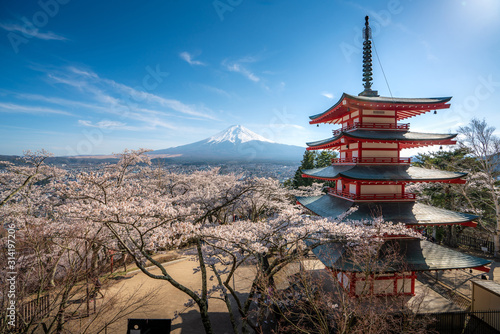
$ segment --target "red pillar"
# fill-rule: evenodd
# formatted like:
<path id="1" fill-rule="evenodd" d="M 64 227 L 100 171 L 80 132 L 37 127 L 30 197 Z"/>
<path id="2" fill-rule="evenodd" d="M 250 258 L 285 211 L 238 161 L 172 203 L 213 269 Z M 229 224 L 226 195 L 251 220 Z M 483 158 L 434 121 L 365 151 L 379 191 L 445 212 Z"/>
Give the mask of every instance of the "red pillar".
<path id="1" fill-rule="evenodd" d="M 355 296 L 356 294 L 356 274 L 357 273 L 353 272 L 351 274 L 351 279 L 349 289 L 350 290 L 349 293 L 351 296 Z"/>
<path id="2" fill-rule="evenodd" d="M 414 295 L 415 293 L 415 283 L 416 275 L 414 271 L 413 270 L 411 277 L 411 294 Z"/>

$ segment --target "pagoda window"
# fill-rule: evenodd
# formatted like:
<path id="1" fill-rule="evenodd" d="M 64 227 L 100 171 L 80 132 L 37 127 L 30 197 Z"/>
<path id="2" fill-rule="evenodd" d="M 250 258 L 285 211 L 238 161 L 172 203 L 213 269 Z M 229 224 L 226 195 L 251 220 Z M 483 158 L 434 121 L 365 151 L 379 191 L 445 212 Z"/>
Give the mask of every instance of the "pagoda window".
<path id="1" fill-rule="evenodd" d="M 357 190 L 356 192 L 357 189 L 356 184 L 352 183 L 350 184 L 349 185 L 349 193 L 352 194 L 357 194 Z"/>
<path id="2" fill-rule="evenodd" d="M 360 192 L 361 190 L 361 194 L 400 194 L 404 191 L 402 185 L 361 185 Z"/>
<path id="3" fill-rule="evenodd" d="M 406 273 L 403 273 L 403 278 L 399 278 L 397 281 L 397 292 L 400 293 L 409 294 L 413 294 L 413 290 L 414 280 L 412 280 L 412 276 L 415 276 L 410 272 Z"/>
<path id="4" fill-rule="evenodd" d="M 342 191 L 343 183 L 342 185 L 342 180 L 338 180 L 337 182 L 336 180 L 337 191 L 341 192 Z"/>
<path id="5" fill-rule="evenodd" d="M 342 284 L 345 289 L 347 289 L 350 283 L 349 276 L 347 275 L 343 272 L 339 272 L 338 274 L 337 272 L 337 277 L 338 281 Z"/>
<path id="6" fill-rule="evenodd" d="M 381 124 L 394 124 L 395 127 L 397 122 L 396 117 L 395 111 L 389 110 L 363 110 L 362 115 L 363 115 L 362 119 L 362 123 L 364 123 L 367 125 L 371 123 Z"/>
<path id="7" fill-rule="evenodd" d="M 362 122 L 365 123 L 378 123 L 391 124 L 396 123 L 396 118 L 394 117 L 369 117 L 365 116 L 362 118 Z"/>
<path id="8" fill-rule="evenodd" d="M 372 280 L 372 276 L 370 275 L 368 280 L 360 279 L 358 279 L 355 285 L 354 291 L 350 291 L 353 293 L 357 296 L 369 295 L 372 291 L 372 286 L 371 288 Z"/>
<path id="9" fill-rule="evenodd" d="M 351 117 L 354 117 L 359 116 L 359 110 L 357 110 L 351 113 Z"/>
<path id="10" fill-rule="evenodd" d="M 377 295 L 384 295 L 393 294 L 394 290 L 394 280 L 393 282 L 394 275 L 386 275 L 378 274 L 380 275 L 376 275 L 375 279 L 373 282 L 373 293 Z"/>
<path id="11" fill-rule="evenodd" d="M 356 158 L 359 157 L 358 152 L 358 150 L 354 150 L 353 152 L 352 150 L 352 157 Z"/>
<path id="12" fill-rule="evenodd" d="M 368 115 L 387 116 L 391 116 L 395 117 L 395 111 L 393 110 L 363 110 L 363 115 Z"/>
<path id="13" fill-rule="evenodd" d="M 363 144 L 363 148 L 372 148 L 389 149 L 397 149 L 398 147 L 397 143 L 372 143 L 366 142 L 364 143 Z"/>
<path id="14" fill-rule="evenodd" d="M 398 156 L 398 151 L 396 150 L 364 150 L 363 153 L 363 157 L 367 158 L 370 157 L 384 157 L 397 158 Z"/>

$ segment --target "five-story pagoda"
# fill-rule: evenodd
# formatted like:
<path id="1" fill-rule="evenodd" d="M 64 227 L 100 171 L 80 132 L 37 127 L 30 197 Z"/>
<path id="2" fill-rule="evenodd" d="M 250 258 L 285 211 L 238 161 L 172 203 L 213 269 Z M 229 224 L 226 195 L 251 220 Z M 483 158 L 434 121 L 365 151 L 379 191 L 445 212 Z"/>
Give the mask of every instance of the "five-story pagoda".
<path id="1" fill-rule="evenodd" d="M 406 184 L 420 182 L 465 183 L 466 173 L 460 173 L 428 169 L 411 166 L 411 159 L 401 156 L 401 149 L 440 145 L 453 145 L 456 134 L 444 134 L 409 132 L 410 124 L 398 122 L 434 110 L 450 108 L 450 97 L 426 98 L 405 98 L 383 97 L 372 89 L 371 35 L 367 16 L 365 20 L 363 51 L 363 72 L 364 90 L 357 96 L 344 93 L 338 102 L 323 113 L 311 116 L 310 124 L 328 123 L 339 124 L 341 128 L 333 131 L 333 136 L 327 139 L 308 143 L 308 150 L 319 150 L 330 149 L 340 151 L 339 158 L 333 159 L 330 167 L 302 171 L 303 176 L 328 181 L 335 181 L 335 187 L 329 188 L 327 196 L 297 198 L 298 202 L 315 214 L 326 217 L 336 217 L 357 206 L 356 211 L 347 217 L 350 219 L 369 219 L 380 214 L 385 220 L 418 228 L 442 225 L 461 225 L 475 227 L 474 220 L 477 216 L 438 208 L 416 202 L 416 195 L 405 190 Z M 393 280 L 389 286 L 372 283 L 375 294 L 414 294 L 415 271 L 473 268 L 488 271 L 485 267 L 490 261 L 464 254 L 423 240 L 393 239 L 397 244 L 411 271 L 402 276 L 395 267 L 393 272 L 377 276 L 384 280 Z M 342 259 L 343 250 L 337 244 L 315 248 L 315 253 L 322 262 L 335 273 L 352 294 L 357 294 L 356 271 L 352 266 L 346 269 L 346 258 Z"/>

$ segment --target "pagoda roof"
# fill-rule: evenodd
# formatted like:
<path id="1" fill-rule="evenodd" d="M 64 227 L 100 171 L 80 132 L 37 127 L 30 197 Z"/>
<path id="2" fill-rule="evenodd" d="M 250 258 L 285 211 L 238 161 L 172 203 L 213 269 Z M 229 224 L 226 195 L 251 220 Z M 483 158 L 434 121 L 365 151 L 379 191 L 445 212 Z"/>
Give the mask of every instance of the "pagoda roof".
<path id="1" fill-rule="evenodd" d="M 439 181 L 459 179 L 467 175 L 467 173 L 462 173 L 417 167 L 406 165 L 333 165 L 328 167 L 305 170 L 303 172 L 303 176 L 325 180 L 332 180 L 342 178 L 361 180 L 399 181 L 415 182 L 432 181 Z"/>
<path id="2" fill-rule="evenodd" d="M 338 102 L 322 113 L 310 116 L 310 124 L 323 123 L 323 122 L 332 123 L 338 123 L 342 117 L 352 111 L 351 109 L 366 109 L 389 110 L 393 110 L 397 111 L 397 119 L 400 120 L 411 117 L 436 109 L 443 109 L 451 107 L 447 103 L 453 97 L 419 98 L 403 98 L 393 97 L 371 96 L 356 96 L 344 93 Z"/>
<path id="3" fill-rule="evenodd" d="M 456 144 L 451 140 L 457 136 L 457 134 L 446 134 L 424 133 L 405 131 L 377 130 L 367 130 L 358 129 L 348 132 L 342 132 L 337 135 L 327 139 L 305 143 L 309 146 L 308 150 L 315 149 L 324 149 L 333 148 L 347 143 L 341 143 L 341 138 L 354 139 L 349 142 L 361 141 L 372 142 L 398 142 L 403 144 L 401 148 L 407 148 L 432 145 L 449 144 Z"/>
<path id="4" fill-rule="evenodd" d="M 482 267 L 491 263 L 491 261 L 460 252 L 428 241 L 417 239 L 390 239 L 385 242 L 380 251 L 379 265 L 379 272 L 400 272 L 401 270 L 416 271 L 444 270 L 472 268 Z M 350 258 L 346 244 L 339 242 L 332 242 L 314 247 L 313 252 L 320 261 L 327 267 L 334 270 L 357 272 L 364 271 L 361 267 Z M 400 257 L 399 261 L 391 254 L 390 249 L 397 249 Z"/>
<path id="5" fill-rule="evenodd" d="M 478 216 L 469 214 L 456 212 L 415 202 L 354 202 L 341 198 L 329 195 L 306 197 L 297 197 L 297 201 L 313 213 L 323 217 L 337 217 L 346 212 L 354 206 L 358 209 L 345 218 L 345 220 L 359 220 L 372 219 L 376 216 L 382 216 L 385 221 L 390 221 L 396 223 L 403 223 L 410 226 L 421 226 L 444 225 L 461 224 L 468 225 L 468 223 L 478 218 Z"/>

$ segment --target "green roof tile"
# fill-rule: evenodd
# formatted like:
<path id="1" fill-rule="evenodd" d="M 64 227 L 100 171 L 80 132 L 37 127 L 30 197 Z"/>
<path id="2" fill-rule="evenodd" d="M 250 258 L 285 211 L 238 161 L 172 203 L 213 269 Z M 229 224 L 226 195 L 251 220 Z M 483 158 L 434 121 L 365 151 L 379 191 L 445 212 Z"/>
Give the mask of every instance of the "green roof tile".
<path id="1" fill-rule="evenodd" d="M 321 113 L 314 115 L 310 116 L 311 120 L 317 119 L 330 111 L 340 105 L 343 99 L 346 98 L 352 100 L 367 102 L 381 103 L 402 104 L 438 104 L 445 103 L 451 100 L 452 97 L 421 98 L 408 98 L 388 97 L 378 96 L 374 97 L 366 96 L 356 96 L 344 93 L 339 100 L 339 101 L 325 111 Z"/>
<path id="2" fill-rule="evenodd" d="M 403 223 L 409 225 L 422 225 L 426 226 L 448 224 L 456 224 L 469 222 L 479 217 L 469 214 L 456 212 L 427 205 L 421 203 L 411 202 L 352 202 L 344 199 L 329 195 L 322 196 L 308 197 L 297 197 L 297 201 L 314 213 L 323 217 L 336 217 L 346 212 L 352 207 L 357 207 L 357 210 L 347 217 L 346 219 L 358 220 L 371 219 L 381 214 L 384 220 L 396 223 Z"/>
<path id="3" fill-rule="evenodd" d="M 473 268 L 483 266 L 491 263 L 491 261 L 460 252 L 428 241 L 417 239 L 393 239 L 385 242 L 381 249 L 378 269 L 383 272 L 395 272 L 403 270 L 419 271 L 440 270 Z M 338 242 L 334 242 L 315 247 L 313 252 L 326 267 L 336 270 L 360 272 L 364 270 L 360 264 L 353 261 L 348 254 L 346 245 Z M 400 256 L 396 257 L 396 262 L 393 255 L 386 256 L 388 249 L 392 249 L 397 250 Z"/>
<path id="4" fill-rule="evenodd" d="M 421 181 L 446 180 L 464 177 L 468 174 L 416 167 L 405 165 L 334 165 L 328 167 L 306 170 L 302 172 L 308 176 L 326 179 L 333 179 L 341 177 L 362 180 L 384 180 L 407 181 Z"/>
<path id="5" fill-rule="evenodd" d="M 349 132 L 342 132 L 336 136 L 326 139 L 305 143 L 310 147 L 322 145 L 335 141 L 344 136 L 356 139 L 380 140 L 395 141 L 393 142 L 404 141 L 431 141 L 452 139 L 458 135 L 456 134 L 446 134 L 426 133 L 422 133 L 406 131 L 396 131 L 384 130 L 374 131 L 357 129 Z"/>

